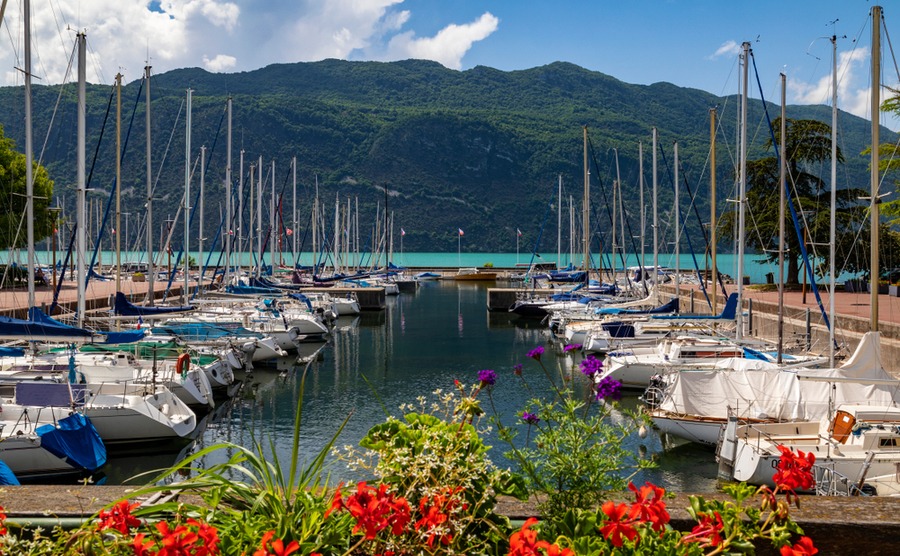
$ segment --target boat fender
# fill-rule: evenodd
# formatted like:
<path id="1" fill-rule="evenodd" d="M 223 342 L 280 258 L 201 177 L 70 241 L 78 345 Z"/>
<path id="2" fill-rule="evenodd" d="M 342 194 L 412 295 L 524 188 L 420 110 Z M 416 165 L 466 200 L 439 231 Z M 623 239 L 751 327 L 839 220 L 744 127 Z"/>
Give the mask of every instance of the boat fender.
<path id="1" fill-rule="evenodd" d="M 190 367 L 190 355 L 186 353 L 182 353 L 177 359 L 176 364 L 176 372 L 184 377 L 188 371 Z"/>

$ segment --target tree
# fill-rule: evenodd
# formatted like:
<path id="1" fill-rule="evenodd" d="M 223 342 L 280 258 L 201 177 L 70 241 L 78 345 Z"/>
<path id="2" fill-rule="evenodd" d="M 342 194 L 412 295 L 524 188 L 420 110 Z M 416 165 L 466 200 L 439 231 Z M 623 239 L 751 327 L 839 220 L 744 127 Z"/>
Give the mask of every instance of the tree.
<path id="1" fill-rule="evenodd" d="M 787 201 L 792 203 L 798 215 L 805 214 L 806 218 L 800 222 L 805 243 L 828 243 L 830 232 L 830 186 L 806 169 L 831 158 L 831 130 L 829 125 L 815 120 L 786 120 L 787 137 L 786 148 L 787 171 L 791 194 Z M 764 251 L 768 260 L 777 260 L 778 256 L 780 166 L 770 139 L 765 146 L 773 152 L 772 156 L 748 162 L 747 171 L 747 210 L 745 244 L 749 247 Z M 839 192 L 836 219 L 838 223 L 838 244 L 856 228 L 862 214 L 855 199 L 865 193 L 855 189 L 845 189 Z M 786 284 L 799 284 L 801 265 L 800 241 L 787 206 L 785 212 L 785 259 L 787 267 Z M 737 215 L 736 210 L 725 214 L 721 222 L 723 236 L 733 239 Z M 774 121 L 775 141 L 781 144 L 781 118 Z M 843 157 L 839 149 L 836 154 L 838 162 L 843 162 Z M 828 252 L 816 254 L 824 256 L 827 267 Z"/>
<path id="2" fill-rule="evenodd" d="M 25 217 L 26 211 L 26 156 L 15 151 L 14 141 L 4 136 L 3 127 L 0 125 L 0 196 L 4 210 L 0 211 L 0 248 L 24 247 L 27 240 Z M 54 185 L 46 169 L 37 163 L 33 163 L 33 204 L 35 224 L 34 228 L 35 242 L 48 236 L 53 230 L 55 216 L 49 209 Z"/>

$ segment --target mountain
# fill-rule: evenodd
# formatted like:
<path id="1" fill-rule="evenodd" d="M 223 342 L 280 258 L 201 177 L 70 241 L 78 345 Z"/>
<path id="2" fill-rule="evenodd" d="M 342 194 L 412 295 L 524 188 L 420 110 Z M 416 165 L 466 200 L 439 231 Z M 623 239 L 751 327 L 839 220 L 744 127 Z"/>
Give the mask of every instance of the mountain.
<path id="1" fill-rule="evenodd" d="M 368 246 L 379 204 L 394 215 L 396 244 L 401 226 L 405 229 L 404 248 L 409 251 L 454 251 L 457 247 L 457 227 L 466 230 L 461 247 L 467 251 L 513 251 L 518 227 L 524 251 L 536 244 L 540 251 L 556 250 L 557 177 L 564 183 L 563 250 L 568 249 L 569 199 L 578 220 L 583 186 L 582 127 L 587 126 L 590 144 L 593 215 L 603 242 L 608 241 L 610 187 L 617 178 L 616 152 L 630 236 L 638 233 L 638 142 L 643 142 L 646 207 L 650 206 L 651 128 L 659 130 L 659 214 L 666 220 L 672 206 L 673 142 L 679 142 L 680 177 L 695 191 L 697 212 L 708 216 L 709 108 L 719 107 L 718 170 L 719 197 L 722 211 L 734 185 L 736 99 L 663 83 L 635 85 L 564 62 L 509 73 L 482 66 L 459 72 L 429 61 L 414 60 L 386 63 L 327 60 L 321 62 L 271 65 L 251 72 L 215 74 L 196 68 L 171 71 L 151 78 L 151 124 L 154 177 L 154 221 L 159 227 L 175 215 L 184 188 L 184 90 L 193 89 L 192 157 L 206 146 L 206 238 L 215 237 L 224 200 L 226 98 L 233 97 L 233 151 L 234 185 L 240 181 L 239 152 L 244 151 L 244 183 L 250 182 L 250 165 L 262 157 L 266 192 L 271 191 L 270 171 L 275 160 L 275 188 L 285 194 L 284 222 L 291 224 L 291 157 L 297 157 L 299 232 L 309 250 L 310 205 L 318 184 L 329 230 L 334 226 L 334 201 L 359 207 L 360 243 Z M 75 85 L 34 87 L 35 149 L 49 170 L 68 215 L 74 208 L 76 124 Z M 123 139 L 123 208 L 135 224 L 146 200 L 144 87 L 140 79 L 122 87 Z M 93 197 L 105 203 L 115 179 L 115 89 L 106 85 L 88 85 L 88 168 Z M 839 142 L 847 161 L 839 172 L 844 186 L 864 184 L 868 181 L 867 159 L 860 154 L 868 145 L 868 121 L 842 112 Z M 0 88 L 0 123 L 18 145 L 24 144 L 22 88 Z M 750 158 L 761 156 L 767 135 L 762 102 L 753 99 L 749 105 L 751 137 Z M 831 109 L 825 106 L 789 106 L 788 118 L 831 120 Z M 700 225 L 693 216 L 686 216 L 695 247 L 702 245 Z M 688 194 L 681 190 L 682 214 L 690 214 Z M 883 142 L 896 141 L 896 134 L 883 129 Z M 781 111 L 772 103 L 767 110 L 773 121 Z M 199 171 L 195 171 L 191 193 L 199 191 Z M 662 223 L 661 245 L 673 227 Z M 828 166 L 811 171 L 828 179 Z M 249 197 L 245 202 L 244 227 L 248 227 Z M 128 234 L 138 236 L 136 223 Z"/>

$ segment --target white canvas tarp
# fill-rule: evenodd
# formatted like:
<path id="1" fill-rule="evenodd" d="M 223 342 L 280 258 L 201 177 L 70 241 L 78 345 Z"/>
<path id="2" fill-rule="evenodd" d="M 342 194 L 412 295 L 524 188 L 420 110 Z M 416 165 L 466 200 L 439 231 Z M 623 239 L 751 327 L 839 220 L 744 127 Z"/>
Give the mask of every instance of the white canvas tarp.
<path id="1" fill-rule="evenodd" d="M 900 382 L 895 380 L 882 368 L 878 333 L 868 333 L 863 339 L 853 356 L 842 367 L 830 369 L 784 368 L 761 361 L 735 360 L 729 367 L 712 370 L 674 372 L 664 378 L 671 385 L 658 409 L 678 414 L 707 417 L 727 418 L 730 413 L 739 417 L 751 419 L 800 420 L 819 420 L 829 415 L 831 409 L 843 404 L 874 405 L 900 405 Z M 800 376 L 818 378 L 815 380 L 800 380 Z"/>

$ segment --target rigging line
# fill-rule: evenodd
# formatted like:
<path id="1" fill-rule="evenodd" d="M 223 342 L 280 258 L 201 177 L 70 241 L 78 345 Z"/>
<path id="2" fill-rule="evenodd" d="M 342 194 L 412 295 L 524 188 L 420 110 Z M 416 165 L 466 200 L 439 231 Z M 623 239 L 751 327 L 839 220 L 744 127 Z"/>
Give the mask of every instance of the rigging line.
<path id="1" fill-rule="evenodd" d="M 161 160 L 160 161 L 155 177 L 154 183 L 151 192 L 151 200 L 155 194 L 162 172 L 162 168 L 165 162 L 178 126 L 182 112 L 185 106 L 185 99 L 182 99 L 179 109 L 168 140 Z"/>
<path id="2" fill-rule="evenodd" d="M 801 254 L 806 265 L 811 287 L 815 297 L 827 329 L 831 330 L 831 323 L 821 298 L 812 267 L 809 263 L 809 257 L 800 227 L 800 222 L 798 218 L 794 204 L 790 195 L 791 191 L 787 183 L 778 185 L 785 187 L 788 198 L 787 204 L 790 211 L 795 230 L 797 236 Z M 750 53 L 753 64 L 754 72 L 760 91 L 762 106 L 769 129 L 771 135 L 772 145 L 779 144 L 776 140 L 775 133 L 763 94 L 753 51 L 751 49 Z M 776 161 L 780 162 L 780 152 L 776 149 Z M 873 192 L 874 196 L 878 192 Z M 742 198 L 741 202 L 745 202 Z M 834 295 L 833 291 L 830 295 Z"/>
<path id="3" fill-rule="evenodd" d="M 93 269 L 97 259 L 98 253 L 101 247 L 101 238 L 103 237 L 113 202 L 120 186 L 117 179 L 114 178 L 110 195 L 107 201 L 103 219 L 98 232 L 86 278 L 86 286 L 90 281 L 90 279 L 94 273 Z M 112 101 L 115 95 L 116 87 L 114 84 L 111 89 L 109 101 L 101 129 L 91 167 L 90 173 L 87 179 L 87 186 L 89 186 L 91 181 L 106 127 L 111 111 Z M 128 140 L 131 132 L 136 105 L 132 113 L 132 119 L 126 132 L 125 140 L 122 146 L 122 151 L 120 160 L 124 161 L 124 156 L 127 151 Z M 139 99 L 142 86 L 138 92 L 138 99 Z"/>
<path id="4" fill-rule="evenodd" d="M 679 236 L 683 235 L 687 239 L 688 246 L 700 284 L 701 289 L 710 309 L 712 308 L 712 304 L 705 286 L 705 282 L 702 278 L 700 274 L 699 264 L 697 260 L 696 255 L 690 236 L 686 231 L 686 223 L 683 215 L 679 212 L 679 219 L 682 221 L 674 223 L 676 227 L 685 230 L 685 234 L 678 234 Z M 669 177 L 669 181 L 674 192 L 675 188 L 679 187 L 679 184 L 675 183 L 669 165 L 668 160 L 663 149 L 659 148 L 665 170 L 665 175 Z M 703 228 L 701 220 L 701 231 L 704 237 L 704 243 L 708 245 L 709 241 Z M 690 198 L 694 197 L 689 186 L 686 188 Z M 699 214 L 697 216 L 699 220 Z"/>
<path id="5" fill-rule="evenodd" d="M 547 204 L 547 208 L 538 234 L 535 240 L 530 261 L 529 262 L 528 270 L 526 271 L 525 282 L 527 284 L 534 265 L 534 260 L 537 253 L 545 226 L 552 211 L 554 197 L 555 193 L 554 187 L 551 187 L 550 203 Z M 532 294 L 537 283 L 537 280 L 532 280 Z M 587 272 L 585 276 L 585 281 L 589 281 L 589 272 Z"/>
<path id="6" fill-rule="evenodd" d="M 596 172 L 598 183 L 601 187 L 601 193 L 603 196 L 603 201 L 610 224 L 610 228 L 612 228 L 613 219 L 612 212 L 616 207 L 611 208 L 610 203 L 599 168 L 594 147 L 590 135 L 588 135 L 588 143 L 591 154 L 591 161 Z M 632 248 L 633 252 L 638 253 L 627 217 L 622 224 L 628 228 L 628 234 L 631 238 Z M 612 281 L 615 282 L 613 263 L 617 253 L 612 253 L 609 262 Z M 623 250 L 619 255 L 623 268 L 627 268 L 624 252 L 624 245 Z M 631 281 L 627 272 L 625 272 L 626 282 L 630 287 Z M 595 231 L 599 232 L 599 222 L 595 223 Z M 601 249 L 600 257 L 602 262 L 604 255 Z M 614 240 L 615 230 L 612 230 L 612 236 Z M 592 205 L 591 210 L 593 211 L 595 207 Z"/>
<path id="7" fill-rule="evenodd" d="M 40 154 L 38 157 L 37 164 L 41 164 L 53 129 L 53 125 L 60 106 L 63 94 L 65 90 L 65 86 L 75 61 L 77 50 L 76 46 L 73 42 L 73 47 L 62 83 L 60 85 L 56 103 L 51 114 L 51 119 L 49 123 Z"/>

